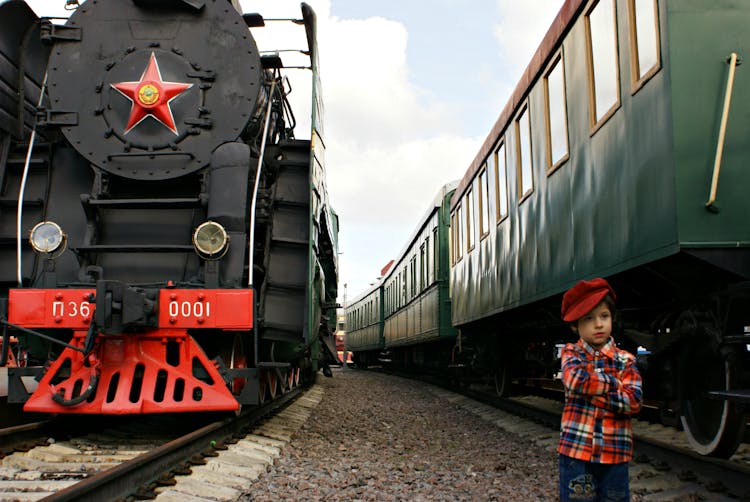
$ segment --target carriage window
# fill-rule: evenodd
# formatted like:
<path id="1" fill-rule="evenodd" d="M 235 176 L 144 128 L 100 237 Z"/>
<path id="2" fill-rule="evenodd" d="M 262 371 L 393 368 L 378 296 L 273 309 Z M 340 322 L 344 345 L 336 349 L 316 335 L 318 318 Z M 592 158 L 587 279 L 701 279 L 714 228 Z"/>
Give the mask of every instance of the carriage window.
<path id="1" fill-rule="evenodd" d="M 495 182 L 495 190 L 496 218 L 499 224 L 508 214 L 507 170 L 507 166 L 505 152 L 505 146 L 502 142 L 491 158 L 494 166 Z"/>
<path id="2" fill-rule="evenodd" d="M 533 190 L 532 162 L 531 149 L 531 141 L 530 124 L 528 108 L 525 107 L 516 121 L 517 144 L 518 154 L 518 173 L 519 199 L 523 199 L 529 195 Z"/>
<path id="3" fill-rule="evenodd" d="M 410 298 L 412 298 L 416 295 L 417 289 L 416 290 L 417 282 L 417 278 L 416 273 L 417 275 L 416 264 L 416 256 L 413 256 L 410 262 Z"/>
<path id="4" fill-rule="evenodd" d="M 459 242 L 458 207 L 451 216 L 451 222 L 450 233 L 451 241 L 450 246 L 452 263 L 455 264 L 459 260 L 460 256 L 458 251 L 459 247 Z"/>
<path id="5" fill-rule="evenodd" d="M 596 128 L 606 118 L 611 115 L 619 104 L 618 58 L 614 0 L 601 0 L 591 9 L 586 17 L 590 84 L 590 116 L 592 128 Z"/>
<path id="6" fill-rule="evenodd" d="M 426 285 L 426 279 L 427 275 L 426 270 L 426 243 L 423 243 L 420 248 L 420 290 L 424 290 Z"/>
<path id="7" fill-rule="evenodd" d="M 466 249 L 470 250 L 474 247 L 475 209 L 473 191 L 471 188 L 465 197 L 466 211 Z"/>
<path id="8" fill-rule="evenodd" d="M 657 0 L 630 0 L 629 5 L 631 56 L 632 63 L 631 67 L 634 92 L 641 87 L 645 80 L 656 72 L 660 66 L 659 51 L 659 35 L 657 7 Z"/>
<path id="9" fill-rule="evenodd" d="M 433 257 L 432 278 L 433 282 L 438 280 L 438 272 L 437 274 L 438 268 L 439 248 L 438 233 L 438 229 L 436 226 L 433 230 L 433 237 L 432 241 L 433 243 L 432 247 L 433 251 Z"/>
<path id="10" fill-rule="evenodd" d="M 406 305 L 407 301 L 407 272 L 405 264 L 401 274 L 402 295 L 401 302 L 402 306 Z"/>
<path id="11" fill-rule="evenodd" d="M 457 259 L 460 260 L 463 255 L 464 244 L 465 224 L 463 209 L 462 204 L 457 207 L 456 225 L 457 231 Z"/>
<path id="12" fill-rule="evenodd" d="M 547 109 L 547 147 L 548 157 L 547 172 L 550 173 L 566 160 L 568 155 L 568 143 L 566 117 L 566 107 L 563 62 L 561 54 L 545 78 L 545 94 Z"/>
<path id="13" fill-rule="evenodd" d="M 488 233 L 490 217 L 489 216 L 490 212 L 489 207 L 489 187 L 487 169 L 486 163 L 484 169 L 480 173 L 478 178 L 479 186 L 479 198 L 478 202 L 479 214 L 479 230 L 480 238 L 485 237 Z"/>

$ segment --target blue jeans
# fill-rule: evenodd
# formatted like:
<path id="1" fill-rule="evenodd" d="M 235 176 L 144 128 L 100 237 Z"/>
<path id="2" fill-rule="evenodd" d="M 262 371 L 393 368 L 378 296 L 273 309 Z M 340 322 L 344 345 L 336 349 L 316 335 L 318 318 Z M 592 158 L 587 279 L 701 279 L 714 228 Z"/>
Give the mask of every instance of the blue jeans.
<path id="1" fill-rule="evenodd" d="M 626 502 L 630 501 L 629 484 L 629 463 L 611 464 L 603 464 L 587 462 L 571 458 L 563 455 L 559 455 L 559 487 L 560 501 L 565 502 L 569 501 L 586 502 Z"/>

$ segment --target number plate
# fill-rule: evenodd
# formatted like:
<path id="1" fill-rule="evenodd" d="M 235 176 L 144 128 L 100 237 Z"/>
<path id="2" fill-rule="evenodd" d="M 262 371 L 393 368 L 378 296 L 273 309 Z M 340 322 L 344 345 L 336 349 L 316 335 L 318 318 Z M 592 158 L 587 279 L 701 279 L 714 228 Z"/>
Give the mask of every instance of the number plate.
<path id="1" fill-rule="evenodd" d="M 29 328 L 58 328 L 86 329 L 91 321 L 95 305 L 89 302 L 89 295 L 96 293 L 94 289 L 67 289 L 63 290 L 41 289 L 10 289 L 9 294 L 8 318 L 10 323 Z"/>
<path id="2" fill-rule="evenodd" d="M 160 291 L 159 308 L 159 326 L 165 328 L 213 328 L 236 329 L 250 329 L 253 325 L 253 299 L 252 290 L 207 290 L 185 289 L 166 289 Z"/>

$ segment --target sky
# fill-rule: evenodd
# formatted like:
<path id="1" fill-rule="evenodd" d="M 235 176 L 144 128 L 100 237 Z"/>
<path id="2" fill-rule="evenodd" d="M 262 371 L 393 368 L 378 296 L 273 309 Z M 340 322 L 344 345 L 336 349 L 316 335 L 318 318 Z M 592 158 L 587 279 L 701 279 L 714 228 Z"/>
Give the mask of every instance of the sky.
<path id="1" fill-rule="evenodd" d="M 543 37 L 563 4 L 561 0 L 307 0 L 317 14 L 321 76 L 325 108 L 325 135 L 327 180 L 330 203 L 339 216 L 339 302 L 343 304 L 368 289 L 388 261 L 397 257 L 440 188 L 464 174 L 499 115 Z M 304 29 L 287 23 L 268 22 L 265 28 L 252 29 L 260 50 L 305 49 Z M 299 122 L 297 137 L 309 139 L 309 105 L 307 95 L 309 72 L 293 69 L 289 74 L 294 89 L 290 98 Z M 245 12 L 260 12 L 266 19 L 300 17 L 299 0 L 240 0 Z M 64 15 L 65 0 L 26 0 L 38 15 Z M 281 56 L 287 66 L 302 62 L 294 53 L 282 52 Z"/>

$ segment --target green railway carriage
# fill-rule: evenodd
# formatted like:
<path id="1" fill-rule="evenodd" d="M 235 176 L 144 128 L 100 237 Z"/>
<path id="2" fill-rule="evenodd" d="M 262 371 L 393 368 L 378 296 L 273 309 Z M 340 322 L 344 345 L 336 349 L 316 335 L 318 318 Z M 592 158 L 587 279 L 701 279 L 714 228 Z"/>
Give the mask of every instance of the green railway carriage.
<path id="1" fill-rule="evenodd" d="M 451 326 L 450 317 L 448 250 L 449 216 L 450 199 L 458 182 L 452 182 L 441 187 L 419 223 L 407 244 L 384 277 L 383 282 L 384 314 L 384 346 L 388 350 L 390 359 L 396 364 L 420 364 L 435 360 L 438 365 L 449 362 L 456 335 L 455 329 Z"/>
<path id="2" fill-rule="evenodd" d="M 452 322 L 460 331 L 463 346 L 493 351 L 495 373 L 500 382 L 519 376 L 550 380 L 559 368 L 555 346 L 573 336 L 558 318 L 561 294 L 579 279 L 604 276 L 616 287 L 621 315 L 616 339 L 633 352 L 649 353 L 647 367 L 641 357 L 646 397 L 665 404 L 665 413 L 678 415 L 692 445 L 702 454 L 725 456 L 733 452 L 744 431 L 749 393 L 748 371 L 750 246 L 747 157 L 750 153 L 750 70 L 738 64 L 750 54 L 750 3 L 740 0 L 566 0 L 514 92 L 454 194 L 451 205 L 451 254 Z"/>
<path id="3" fill-rule="evenodd" d="M 450 201 L 457 182 L 452 182 L 441 187 L 404 248 L 384 272 L 377 285 L 359 296 L 347 306 L 347 349 L 352 351 L 355 363 L 364 366 L 378 362 L 389 362 L 395 365 L 432 364 L 447 366 L 450 361 L 457 331 L 451 326 L 449 290 L 449 255 L 448 242 Z"/>
<path id="4" fill-rule="evenodd" d="M 377 362 L 384 347 L 383 330 L 383 313 L 382 286 L 380 280 L 376 285 L 353 299 L 346 307 L 345 321 L 346 325 L 346 333 L 345 344 L 346 350 L 353 353 L 352 358 L 354 363 L 361 367 L 366 367 Z"/>

